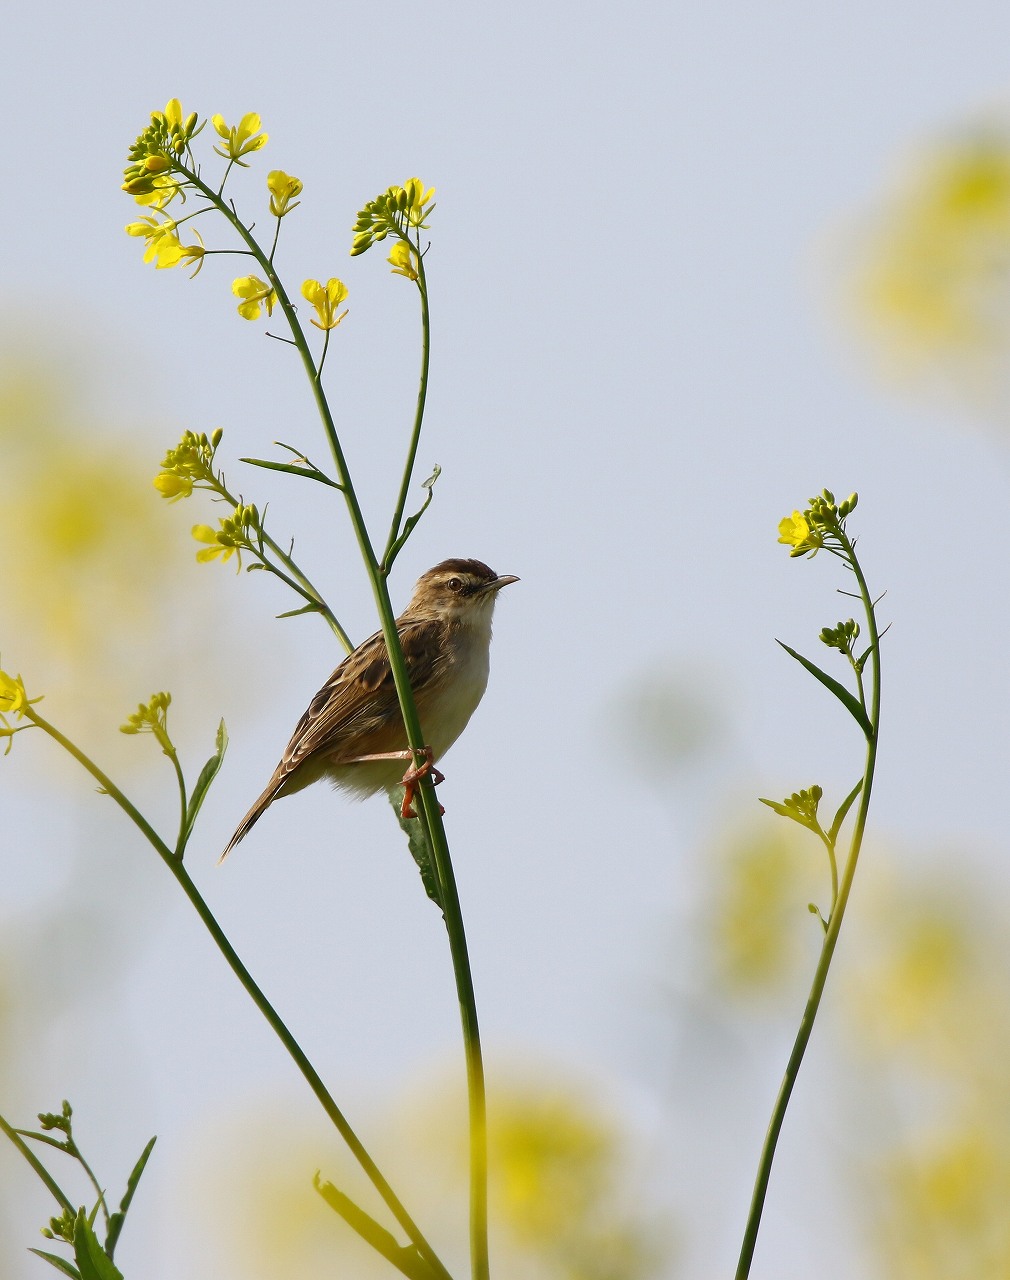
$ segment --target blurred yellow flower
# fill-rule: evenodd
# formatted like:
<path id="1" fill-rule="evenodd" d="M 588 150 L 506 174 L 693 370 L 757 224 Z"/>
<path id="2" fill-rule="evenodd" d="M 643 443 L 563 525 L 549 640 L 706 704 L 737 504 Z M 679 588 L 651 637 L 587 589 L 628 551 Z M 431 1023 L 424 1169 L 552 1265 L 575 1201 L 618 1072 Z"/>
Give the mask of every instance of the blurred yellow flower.
<path id="1" fill-rule="evenodd" d="M 852 314 L 856 325 L 868 338 L 884 372 L 935 383 L 940 378 L 974 401 L 1006 395 L 1006 368 L 1010 353 L 1010 132 L 1005 128 L 991 129 L 938 145 L 922 155 L 863 224 L 850 255 Z"/>

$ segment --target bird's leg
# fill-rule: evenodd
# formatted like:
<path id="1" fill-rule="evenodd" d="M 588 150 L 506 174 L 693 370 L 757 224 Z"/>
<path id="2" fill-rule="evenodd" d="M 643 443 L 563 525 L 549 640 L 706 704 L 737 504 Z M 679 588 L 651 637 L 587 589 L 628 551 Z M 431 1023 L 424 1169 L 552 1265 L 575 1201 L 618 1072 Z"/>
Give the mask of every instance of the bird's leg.
<path id="1" fill-rule="evenodd" d="M 412 806 L 418 783 L 422 778 L 430 774 L 434 785 L 438 785 L 444 780 L 444 776 L 433 764 L 433 753 L 431 747 L 425 747 L 420 751 L 425 757 L 424 763 L 417 767 L 412 762 L 403 775 L 404 796 L 401 807 L 401 818 L 414 818 L 418 816 Z M 344 762 L 351 763 L 401 759 L 413 762 L 415 753 L 410 750 L 395 752 L 379 753 L 360 756 Z M 439 804 L 440 812 L 444 814 L 444 807 Z"/>

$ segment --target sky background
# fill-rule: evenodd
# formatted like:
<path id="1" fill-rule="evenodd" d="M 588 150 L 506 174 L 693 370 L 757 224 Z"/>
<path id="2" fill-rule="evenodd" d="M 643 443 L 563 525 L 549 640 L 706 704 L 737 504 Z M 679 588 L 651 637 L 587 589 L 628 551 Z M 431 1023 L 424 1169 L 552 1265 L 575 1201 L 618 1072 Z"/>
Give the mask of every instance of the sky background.
<path id="1" fill-rule="evenodd" d="M 859 736 L 772 640 L 813 652 L 818 629 L 847 614 L 834 561 L 792 562 L 776 541 L 777 521 L 823 487 L 861 494 L 852 525 L 886 624 L 884 729 L 869 841 L 906 866 L 957 866 L 996 903 L 1006 898 L 1005 423 L 940 394 L 905 394 L 878 381 L 842 315 L 853 237 L 916 149 L 1008 108 L 1010 12 L 998 4 L 642 5 L 193 5 L 21 8 L 6 22 L 4 356 L 75 429 L 75 450 L 136 468 L 144 526 L 119 546 L 143 586 L 96 597 L 115 657 L 114 676 L 65 666 L 55 680 L 28 590 L 0 595 L 3 659 L 162 822 L 172 824 L 172 783 L 152 742 L 120 739 L 115 727 L 156 688 L 173 690 L 172 727 L 194 778 L 223 715 L 233 743 L 187 856 L 202 892 L 365 1136 L 420 1080 L 459 1079 L 458 1028 L 445 938 L 381 801 L 355 805 L 321 788 L 278 804 L 221 870 L 215 857 L 268 776 L 303 707 L 340 656 L 318 620 L 271 621 L 293 603 L 263 578 L 195 564 L 189 526 L 215 514 L 198 500 L 170 508 L 144 487 L 183 430 L 225 429 L 220 458 L 234 487 L 270 510 L 270 530 L 290 538 L 356 640 L 376 627 L 344 513 L 321 492 L 237 464 L 285 439 L 321 462 L 326 449 L 292 353 L 237 317 L 229 283 L 245 266 L 212 258 L 198 278 L 151 269 L 121 229 L 138 211 L 119 189 L 127 145 L 171 96 L 202 116 L 259 111 L 271 140 L 231 193 L 265 225 L 265 172 L 278 166 L 304 180 L 303 205 L 285 222 L 279 264 L 289 283 L 340 274 L 350 288 L 350 316 L 334 338 L 326 376 L 368 520 L 384 534 L 411 418 L 418 360 L 416 297 L 375 252 L 350 260 L 350 225 L 367 199 L 415 174 L 438 190 L 431 230 L 432 376 L 416 481 L 442 464 L 434 504 L 398 561 L 391 592 L 401 606 L 420 572 L 447 556 L 475 556 L 522 579 L 498 603 L 490 688 L 440 788 L 470 941 L 492 1089 L 512 1069 L 578 1083 L 638 1144 L 657 1205 L 672 1206 L 684 1239 L 677 1276 L 729 1274 L 790 1026 L 707 1039 L 691 961 L 712 850 L 741 824 L 774 823 L 753 801 L 818 781 L 840 798 L 861 768 Z M 1 769 L 0 903 L 11 1014 L 2 1112 L 24 1119 L 70 1096 L 114 1187 L 151 1132 L 162 1135 L 122 1253 L 149 1280 L 226 1274 L 205 1241 L 234 1208 L 224 1154 L 246 1141 L 260 1162 L 294 1130 L 318 1134 L 305 1170 L 337 1160 L 303 1087 L 155 858 L 40 735 L 23 735 Z M 785 1133 L 754 1277 L 806 1277 L 815 1246 L 822 1280 L 874 1274 L 832 1215 L 830 1175 L 814 1152 L 842 1141 L 818 1094 L 830 1044 L 816 1037 Z M 40 1273 L 24 1250 L 50 1211 L 12 1152 L 0 1152 L 0 1180 L 13 1210 L 0 1219 L 0 1271 L 16 1280 Z M 674 738 L 644 754 L 631 708 L 646 689 L 670 701 Z M 8 504 L 8 546 L 33 541 Z"/>

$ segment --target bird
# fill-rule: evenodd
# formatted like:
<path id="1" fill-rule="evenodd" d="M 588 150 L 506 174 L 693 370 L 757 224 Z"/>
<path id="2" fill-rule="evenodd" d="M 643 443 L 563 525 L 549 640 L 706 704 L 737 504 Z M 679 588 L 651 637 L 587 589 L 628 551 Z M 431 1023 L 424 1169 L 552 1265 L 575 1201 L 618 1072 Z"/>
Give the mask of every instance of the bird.
<path id="1" fill-rule="evenodd" d="M 238 825 L 221 856 L 222 861 L 247 834 L 274 800 L 294 793 L 322 778 L 362 799 L 403 784 L 402 817 L 417 817 L 411 806 L 419 779 L 430 772 L 436 785 L 443 777 L 434 766 L 462 733 L 485 692 L 488 679 L 492 616 L 499 590 L 520 580 L 512 575 L 499 575 L 477 559 L 446 559 L 420 576 L 406 609 L 395 621 L 426 742 L 424 763 L 415 767 L 414 754 L 409 749 L 384 635 L 379 630 L 351 652 L 323 684 L 300 719 L 266 787 Z"/>

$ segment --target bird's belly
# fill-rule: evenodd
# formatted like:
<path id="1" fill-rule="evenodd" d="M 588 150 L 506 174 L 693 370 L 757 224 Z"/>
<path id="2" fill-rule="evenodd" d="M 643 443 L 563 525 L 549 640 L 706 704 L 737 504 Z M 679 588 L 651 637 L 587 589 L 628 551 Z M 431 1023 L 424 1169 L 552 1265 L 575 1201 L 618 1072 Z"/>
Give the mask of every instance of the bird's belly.
<path id="1" fill-rule="evenodd" d="M 453 667 L 445 683 L 430 696 L 419 700 L 418 711 L 427 745 L 431 746 L 435 759 L 441 757 L 462 733 L 486 690 L 489 670 L 487 649 L 461 659 L 454 655 Z"/>

